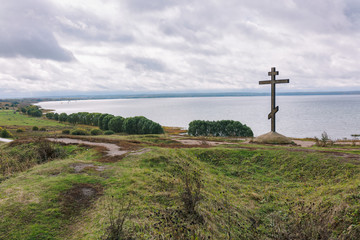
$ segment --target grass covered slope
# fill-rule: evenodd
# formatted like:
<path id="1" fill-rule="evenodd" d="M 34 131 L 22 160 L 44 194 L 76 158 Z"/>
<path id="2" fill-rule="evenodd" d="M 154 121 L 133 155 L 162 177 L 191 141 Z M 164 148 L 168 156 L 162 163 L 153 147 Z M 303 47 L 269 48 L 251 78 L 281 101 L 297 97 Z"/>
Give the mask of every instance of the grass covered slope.
<path id="1" fill-rule="evenodd" d="M 13 110 L 0 110 L 0 126 L 9 126 L 13 127 L 20 126 L 25 126 L 52 127 L 60 127 L 65 126 L 64 124 L 54 121 L 49 121 L 45 119 L 41 118 L 36 118 L 23 114 L 18 113 L 17 111 L 15 115 Z"/>
<path id="2" fill-rule="evenodd" d="M 10 173 L 0 183 L 0 239 L 112 239 L 115 235 L 126 239 L 287 239 L 357 239 L 360 233 L 360 168 L 357 158 L 347 158 L 322 153 L 298 151 L 290 151 L 284 148 L 262 148 L 242 149 L 243 145 L 222 146 L 209 148 L 167 148 L 165 144 L 160 147 L 145 141 L 145 137 L 139 136 L 136 143 L 151 150 L 142 154 L 130 154 L 120 160 L 107 163 L 96 161 L 100 158 L 95 151 L 87 148 L 56 145 L 55 149 L 60 149 L 67 154 L 40 162 Z M 27 145 L 17 144 L 13 146 L 1 145 L 0 149 L 2 154 L 0 164 L 4 164 L 4 155 L 9 159 L 25 149 Z"/>

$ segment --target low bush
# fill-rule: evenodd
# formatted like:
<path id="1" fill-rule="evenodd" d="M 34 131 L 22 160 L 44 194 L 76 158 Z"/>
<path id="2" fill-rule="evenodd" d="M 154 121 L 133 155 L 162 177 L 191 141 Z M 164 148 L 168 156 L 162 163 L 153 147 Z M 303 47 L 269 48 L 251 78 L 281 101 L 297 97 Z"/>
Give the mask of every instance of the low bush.
<path id="1" fill-rule="evenodd" d="M 65 147 L 43 139 L 33 139 L 25 142 L 24 143 L 15 141 L 11 143 L 11 148 L 0 148 L 0 176 L 6 177 L 16 172 L 24 171 L 34 166 L 51 160 L 57 158 L 66 157 L 70 152 L 65 151 Z"/>
<path id="2" fill-rule="evenodd" d="M 26 130 L 20 128 L 15 131 L 18 133 L 20 133 L 25 131 Z"/>
<path id="3" fill-rule="evenodd" d="M 6 129 L 2 129 L 0 132 L 0 137 L 3 138 L 13 138 L 13 135 Z"/>
<path id="4" fill-rule="evenodd" d="M 114 133 L 114 131 L 110 130 L 108 130 L 103 133 L 106 135 L 113 135 Z"/>
<path id="5" fill-rule="evenodd" d="M 101 135 L 104 133 L 99 129 L 92 129 L 90 133 L 92 134 L 90 135 Z"/>
<path id="6" fill-rule="evenodd" d="M 62 134 L 70 134 L 70 130 L 68 129 L 64 129 L 66 130 L 62 130 Z"/>
<path id="7" fill-rule="evenodd" d="M 70 133 L 73 135 L 87 135 L 88 134 L 86 130 L 82 129 L 76 129 Z"/>
<path id="8" fill-rule="evenodd" d="M 46 131 L 46 128 L 43 127 L 38 130 L 42 131 Z"/>
<path id="9" fill-rule="evenodd" d="M 32 131 L 38 131 L 40 129 L 36 126 L 33 126 Z"/>

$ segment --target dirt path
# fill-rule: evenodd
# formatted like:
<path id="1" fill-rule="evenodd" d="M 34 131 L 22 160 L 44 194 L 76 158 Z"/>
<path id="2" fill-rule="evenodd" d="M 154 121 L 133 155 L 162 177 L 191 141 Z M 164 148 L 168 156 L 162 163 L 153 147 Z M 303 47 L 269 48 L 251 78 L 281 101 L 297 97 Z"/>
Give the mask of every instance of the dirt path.
<path id="1" fill-rule="evenodd" d="M 222 142 L 212 141 L 202 140 L 188 139 L 184 139 L 172 138 L 172 140 L 179 142 L 185 145 L 204 145 L 215 146 L 223 144 L 234 144 L 236 143 L 226 142 Z M 294 143 L 302 147 L 311 147 L 315 145 L 315 142 L 311 141 L 293 140 Z M 250 142 L 250 139 L 240 139 L 245 141 L 244 142 L 242 142 L 246 144 Z"/>
<path id="2" fill-rule="evenodd" d="M 0 142 L 4 142 L 9 143 L 7 142 L 11 142 L 14 140 L 4 138 L 0 138 Z"/>
<path id="3" fill-rule="evenodd" d="M 293 140 L 294 143 L 302 147 L 311 147 L 315 145 L 315 142 L 313 141 L 307 141 L 297 140 Z"/>
<path id="4" fill-rule="evenodd" d="M 222 142 L 210 141 L 202 140 L 186 139 L 171 139 L 173 140 L 181 143 L 185 145 L 204 145 L 215 146 L 223 144 L 233 144 L 235 143 L 226 142 Z"/>
<path id="5" fill-rule="evenodd" d="M 110 156 L 119 156 L 128 153 L 129 151 L 119 149 L 121 148 L 115 144 L 109 143 L 103 143 L 86 141 L 77 139 L 67 138 L 48 138 L 46 139 L 55 142 L 59 142 L 67 144 L 80 144 L 92 146 L 96 146 L 103 147 L 107 149 L 107 155 Z"/>

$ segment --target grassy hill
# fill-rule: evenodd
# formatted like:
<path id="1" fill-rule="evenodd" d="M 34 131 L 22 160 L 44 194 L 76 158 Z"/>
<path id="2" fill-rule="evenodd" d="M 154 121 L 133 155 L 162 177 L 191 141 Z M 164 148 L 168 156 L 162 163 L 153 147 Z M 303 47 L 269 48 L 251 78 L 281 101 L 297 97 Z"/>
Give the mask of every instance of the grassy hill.
<path id="1" fill-rule="evenodd" d="M 85 146 L 66 145 L 50 143 L 39 138 L 31 138 L 31 132 L 27 132 L 27 138 L 8 144 L 0 144 L 0 239 L 358 239 L 360 232 L 360 172 L 358 147 L 349 146 L 333 148 L 306 148 L 283 146 L 265 146 L 246 144 L 239 140 L 232 140 L 233 144 L 213 147 L 205 143 L 198 146 L 188 146 L 177 143 L 170 135 L 129 136 L 125 135 L 101 136 L 94 138 L 85 137 L 92 141 L 112 142 L 135 151 L 123 157 L 106 157 L 101 149 Z M 216 139 L 223 142 L 229 139 Z"/>

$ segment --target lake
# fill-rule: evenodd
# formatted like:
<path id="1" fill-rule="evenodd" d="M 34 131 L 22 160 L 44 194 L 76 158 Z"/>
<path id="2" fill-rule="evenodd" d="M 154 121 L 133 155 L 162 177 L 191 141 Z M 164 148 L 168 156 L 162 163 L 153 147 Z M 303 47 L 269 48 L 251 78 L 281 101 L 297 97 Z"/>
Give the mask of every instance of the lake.
<path id="1" fill-rule="evenodd" d="M 266 133 L 270 131 L 270 122 L 267 118 L 270 108 L 270 96 L 255 96 L 249 97 L 245 97 L 200 97 L 178 98 L 149 98 L 127 99 L 85 100 L 40 102 L 38 105 L 45 109 L 53 109 L 59 113 L 93 112 L 108 113 L 118 116 L 128 117 L 135 116 L 144 116 L 164 126 L 174 126 L 187 128 L 189 123 L 193 120 L 235 120 L 247 125 L 251 128 L 256 136 Z M 320 137 L 325 130 L 331 139 L 341 139 L 345 138 L 352 139 L 351 134 L 360 134 L 360 95 L 313 95 L 311 96 L 277 96 L 276 103 L 279 107 L 279 111 L 276 115 L 276 128 L 277 132 L 290 137 L 297 137 L 302 138 L 315 136 Z"/>

